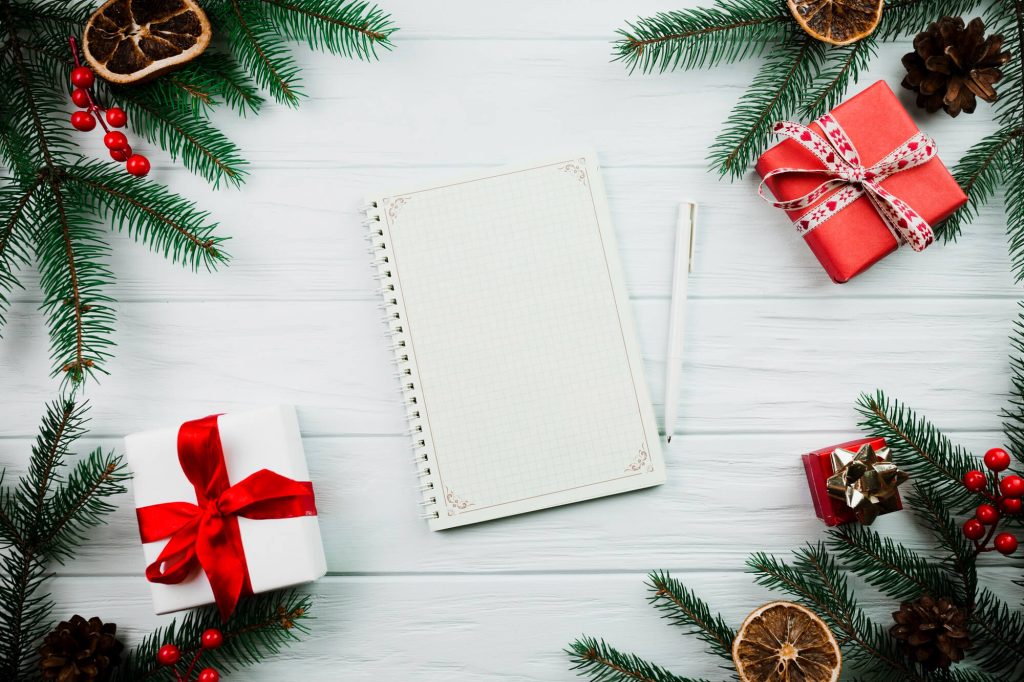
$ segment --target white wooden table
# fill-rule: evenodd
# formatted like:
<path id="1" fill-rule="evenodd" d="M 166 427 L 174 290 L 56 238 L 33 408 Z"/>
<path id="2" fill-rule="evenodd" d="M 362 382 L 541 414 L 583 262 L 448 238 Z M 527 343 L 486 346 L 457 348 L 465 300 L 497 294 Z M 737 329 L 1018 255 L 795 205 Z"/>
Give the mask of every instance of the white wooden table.
<path id="1" fill-rule="evenodd" d="M 296 403 L 319 502 L 330 575 L 314 585 L 317 619 L 308 640 L 240 678 L 250 680 L 570 680 L 564 646 L 581 632 L 597 635 L 684 674 L 720 679 L 719 662 L 668 625 L 645 603 L 644 573 L 652 568 L 670 568 L 735 623 L 769 596 L 744 573 L 744 558 L 752 551 L 784 552 L 823 535 L 810 504 L 798 455 L 857 435 L 854 402 L 860 392 L 882 387 L 916 407 L 976 452 L 1000 443 L 998 411 L 1010 386 L 1005 357 L 1019 290 L 1011 282 L 1001 210 L 988 208 L 957 244 L 916 254 L 904 249 L 848 285 L 834 286 L 779 212 L 759 201 L 752 178 L 731 184 L 705 172 L 704 153 L 757 66 L 754 61 L 712 71 L 629 77 L 621 64 L 610 63 L 610 41 L 625 19 L 697 0 L 433 1 L 383 0 L 400 27 L 394 52 L 369 65 L 297 49 L 309 97 L 297 111 L 269 103 L 259 118 L 242 120 L 225 111 L 216 120 L 252 160 L 251 178 L 241 191 L 216 191 L 150 147 L 154 178 L 209 208 L 231 239 L 232 265 L 214 274 L 184 272 L 122 236 L 112 236 L 118 320 L 116 357 L 102 383 L 87 386 L 93 416 L 87 446 L 121 449 L 121 435 L 211 413 L 279 403 Z M 669 482 L 661 488 L 443 533 L 430 533 L 417 515 L 416 482 L 357 210 L 366 192 L 583 146 L 594 145 L 601 156 L 653 397 L 661 403 L 674 216 L 679 198 L 696 196 L 702 204 L 677 436 L 668 450 Z M 123 497 L 109 525 L 98 530 L 54 582 L 59 618 L 77 612 L 115 621 L 131 641 L 167 619 L 152 614 L 130 496 Z M 45 401 L 55 396 L 34 273 L 18 295 L 0 349 L 0 463 L 22 468 Z M 985 105 L 973 118 L 918 117 L 950 165 L 992 125 Z M 906 43 L 884 47 L 857 89 L 882 77 L 898 89 Z M 905 512 L 878 520 L 877 527 L 915 548 L 926 539 Z M 865 590 L 863 600 L 883 616 L 890 607 Z"/>

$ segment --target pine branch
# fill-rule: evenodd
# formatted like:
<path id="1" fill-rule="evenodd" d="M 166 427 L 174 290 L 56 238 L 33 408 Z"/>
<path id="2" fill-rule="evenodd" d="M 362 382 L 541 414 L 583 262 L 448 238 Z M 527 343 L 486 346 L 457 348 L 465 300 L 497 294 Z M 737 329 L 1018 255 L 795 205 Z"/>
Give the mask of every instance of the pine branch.
<path id="1" fill-rule="evenodd" d="M 633 655 L 620 652 L 602 640 L 586 636 L 572 643 L 566 651 L 573 662 L 572 670 L 577 671 L 578 676 L 586 677 L 593 682 L 707 682 L 678 676 L 661 667 Z"/>
<path id="2" fill-rule="evenodd" d="M 62 398 L 48 405 L 30 459 L 28 470 L 15 487 L 0 489 L 0 502 L 6 546 L 0 554 L 0 679 L 16 682 L 38 679 L 37 642 L 49 628 L 53 602 L 43 588 L 50 575 L 46 565 L 51 559 L 69 555 L 84 538 L 84 531 L 102 521 L 102 517 L 114 509 L 105 498 L 123 492 L 123 467 L 119 458 L 94 454 L 79 462 L 67 477 L 62 474 L 67 454 L 73 442 L 83 435 L 85 405 L 78 406 L 72 398 Z M 96 476 L 97 463 L 104 466 L 103 476 Z M 0 474 L 0 485 L 6 475 Z M 7 537 L 16 531 L 16 537 Z"/>
<path id="3" fill-rule="evenodd" d="M 890 41 L 901 37 L 914 35 L 941 16 L 959 16 L 968 13 L 980 4 L 982 0 L 891 0 L 885 3 L 881 20 L 874 34 L 880 41 Z"/>
<path id="4" fill-rule="evenodd" d="M 264 101 L 237 63 L 225 55 L 208 51 L 178 71 L 171 74 L 168 79 L 155 81 L 152 85 L 168 83 L 167 93 L 160 91 L 156 96 L 165 98 L 177 107 L 182 105 L 181 93 L 184 93 L 184 104 L 195 115 L 206 115 L 222 102 L 241 116 L 258 113 Z"/>
<path id="5" fill-rule="evenodd" d="M 970 629 L 973 646 L 970 656 L 972 662 L 990 673 L 1003 675 L 1008 679 L 1020 679 L 1024 674 L 1024 614 L 1011 610 L 1006 604 L 988 589 L 981 589 L 971 616 Z"/>
<path id="6" fill-rule="evenodd" d="M 770 43 L 784 39 L 790 34 L 792 21 L 784 6 L 769 0 L 742 0 L 732 3 L 717 0 L 712 7 L 660 13 L 650 18 L 641 18 L 616 32 L 620 37 L 614 45 L 615 59 L 628 65 L 631 72 L 638 68 L 643 72 L 710 67 L 761 55 L 770 47 Z"/>
<path id="7" fill-rule="evenodd" d="M 978 468 L 977 460 L 960 445 L 955 446 L 926 419 L 917 415 L 898 401 L 888 399 L 881 390 L 874 395 L 862 394 L 858 401 L 857 411 L 863 416 L 859 426 L 868 434 L 885 437 L 895 462 L 909 472 L 915 481 L 923 482 L 942 494 L 951 506 L 964 511 L 984 501 L 981 496 L 966 489 L 961 482 L 966 471 Z"/>
<path id="8" fill-rule="evenodd" d="M 1002 415 L 1004 419 L 1003 430 L 1008 442 L 1008 449 L 1019 464 L 1024 465 L 1024 303 L 1018 302 L 1019 311 L 1010 342 L 1015 353 L 1010 359 L 1011 377 L 1013 388 L 1009 402 L 1009 407 L 1003 408 Z"/>
<path id="9" fill-rule="evenodd" d="M 1017 283 L 1024 280 L 1024 160 L 1024 128 L 1020 128 L 1004 164 L 1005 209 L 1009 239 L 1009 250 L 1011 263 Z"/>
<path id="10" fill-rule="evenodd" d="M 86 162 L 68 170 L 66 185 L 80 190 L 80 199 L 94 212 L 111 221 L 115 230 L 127 232 L 134 239 L 144 243 L 173 262 L 186 264 L 193 269 L 204 268 L 209 270 L 226 261 L 227 256 L 220 247 L 225 238 L 215 236 L 216 223 L 209 223 L 209 215 L 197 208 L 195 204 L 153 183 L 140 180 L 111 169 L 105 164 Z"/>
<path id="11" fill-rule="evenodd" d="M 960 235 L 963 226 L 976 218 L 981 207 L 987 204 L 1004 181 L 1005 168 L 1013 163 L 1014 155 L 1014 143 L 1024 135 L 1024 129 L 1004 128 L 984 138 L 970 149 L 954 168 L 953 173 L 955 179 L 968 197 L 968 202 L 941 225 L 935 226 L 936 234 L 946 241 L 953 241 Z M 1021 271 L 1019 266 L 1016 270 L 1019 278 Z"/>
<path id="12" fill-rule="evenodd" d="M 822 67 L 804 96 L 799 116 L 805 120 L 814 120 L 831 110 L 841 102 L 850 85 L 857 82 L 860 74 L 868 66 L 868 62 L 877 54 L 877 40 L 874 34 L 849 46 L 829 48 L 826 52 Z"/>
<path id="13" fill-rule="evenodd" d="M 224 181 L 234 186 L 241 185 L 247 173 L 245 169 L 247 162 L 241 157 L 239 148 L 205 118 L 195 116 L 191 112 L 163 106 L 167 99 L 158 88 L 147 89 L 117 88 L 114 96 L 128 114 L 129 126 L 142 137 L 168 151 L 172 159 L 180 159 L 185 167 L 200 175 L 216 188 Z"/>
<path id="14" fill-rule="evenodd" d="M 915 489 L 907 494 L 907 502 L 915 516 L 922 520 L 931 531 L 938 545 L 947 557 L 944 561 L 950 571 L 958 577 L 960 584 L 957 589 L 957 598 L 969 611 L 973 608 L 978 582 L 976 566 L 977 551 L 964 536 L 945 503 L 942 495 L 926 483 L 919 481 L 915 485 Z"/>
<path id="15" fill-rule="evenodd" d="M 707 160 L 722 176 L 727 174 L 735 178 L 741 177 L 771 139 L 774 124 L 791 116 L 796 112 L 816 73 L 820 71 L 825 52 L 822 43 L 802 33 L 790 38 L 768 56 L 746 93 L 730 114 L 724 129 L 712 146 Z"/>
<path id="16" fill-rule="evenodd" d="M 675 625 L 685 628 L 688 634 L 695 635 L 707 644 L 712 652 L 727 660 L 732 661 L 732 645 L 737 633 L 727 625 L 720 615 L 712 614 L 709 606 L 694 593 L 664 571 L 658 571 L 648 574 L 648 584 L 651 594 L 649 602 L 662 612 L 663 616 Z"/>
<path id="17" fill-rule="evenodd" d="M 276 100 L 289 106 L 296 106 L 301 96 L 298 73 L 299 69 L 291 57 L 276 26 L 268 21 L 263 3 L 243 2 L 236 0 L 228 0 L 223 6 L 219 6 L 215 11 L 220 27 L 225 31 L 228 43 L 235 57 L 261 87 L 269 91 Z"/>
<path id="18" fill-rule="evenodd" d="M 868 618 L 859 607 L 843 575 L 822 544 L 810 545 L 794 553 L 795 563 L 791 566 L 765 553 L 755 553 L 748 561 L 748 566 L 756 575 L 758 584 L 791 594 L 800 603 L 820 615 L 831 628 L 843 650 L 846 660 L 857 668 L 873 663 L 882 667 L 880 680 L 909 680 L 923 682 L 924 678 L 905 664 L 888 633 Z"/>
<path id="19" fill-rule="evenodd" d="M 388 15 L 376 6 L 362 0 L 354 0 L 341 4 L 333 0 L 259 0 L 264 4 L 267 19 L 279 25 L 285 36 L 291 40 L 304 41 L 313 49 L 327 51 L 341 56 L 365 59 L 377 59 L 376 50 L 378 46 L 387 50 L 391 49 L 390 35 L 397 30 Z"/>
<path id="20" fill-rule="evenodd" d="M 12 180 L 5 179 L 0 187 L 0 333 L 6 321 L 5 314 L 9 305 L 8 294 L 15 288 L 21 286 L 14 274 L 15 268 L 27 264 L 28 258 L 20 244 L 24 232 L 29 231 L 23 220 L 28 205 L 41 183 L 40 178 L 23 190 Z"/>
<path id="21" fill-rule="evenodd" d="M 144 680 L 173 680 L 171 669 L 157 664 L 156 654 L 161 645 L 175 643 L 181 651 L 181 662 L 177 667 L 180 673 L 184 673 L 197 649 L 202 632 L 207 628 L 218 627 L 224 635 L 224 644 L 218 649 L 204 652 L 201 659 L 204 666 L 212 666 L 223 672 L 233 672 L 262 662 L 268 657 L 278 653 L 308 631 L 305 621 L 310 618 L 311 597 L 293 592 L 274 592 L 260 594 L 242 599 L 232 617 L 223 625 L 216 607 L 206 607 L 189 612 L 179 620 L 175 620 L 168 626 L 156 629 L 129 652 L 115 671 L 112 682 L 140 682 Z"/>
<path id="22" fill-rule="evenodd" d="M 848 568 L 888 596 L 898 601 L 911 600 L 926 594 L 938 597 L 954 595 L 955 591 L 949 576 L 930 558 L 923 557 L 866 527 L 856 524 L 847 524 L 828 531 L 830 537 L 826 544 Z"/>

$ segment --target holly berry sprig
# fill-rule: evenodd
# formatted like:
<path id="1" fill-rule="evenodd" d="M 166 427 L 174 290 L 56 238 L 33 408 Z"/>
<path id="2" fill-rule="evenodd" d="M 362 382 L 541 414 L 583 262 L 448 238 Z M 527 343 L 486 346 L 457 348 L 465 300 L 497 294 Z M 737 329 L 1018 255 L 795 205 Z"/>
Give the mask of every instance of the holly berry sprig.
<path id="1" fill-rule="evenodd" d="M 968 519 L 962 526 L 962 533 L 975 544 L 976 553 L 997 551 L 1004 555 L 1010 556 L 1017 550 L 1019 542 L 1013 534 L 1006 532 L 996 533 L 1000 519 L 1005 515 L 1015 515 L 1020 513 L 1024 504 L 1021 499 L 1024 495 L 1024 478 L 1015 474 L 1000 476 L 1011 464 L 1010 454 L 1000 448 L 994 448 L 987 451 L 984 457 L 984 464 L 989 471 L 989 475 L 979 470 L 970 470 L 963 476 L 963 483 L 967 489 L 980 494 L 989 499 L 990 503 L 982 503 L 977 507 L 974 518 Z"/>
<path id="2" fill-rule="evenodd" d="M 104 111 L 97 105 L 91 89 L 95 81 L 95 75 L 90 68 L 81 64 L 76 40 L 72 35 L 69 42 L 75 65 L 70 74 L 70 80 L 74 88 L 71 94 L 72 102 L 82 110 L 73 112 L 70 118 L 71 125 L 79 131 L 86 132 L 93 130 L 99 122 L 105 133 L 103 141 L 113 159 L 125 163 L 127 172 L 134 176 L 141 177 L 147 175 L 151 166 L 149 161 L 144 155 L 134 154 L 124 133 L 116 130 L 112 131 L 108 126 L 115 128 L 125 127 L 127 120 L 127 113 L 119 107 L 111 107 Z"/>
<path id="3" fill-rule="evenodd" d="M 172 671 L 175 676 L 176 682 L 191 682 L 191 676 L 197 665 L 200 657 L 204 651 L 219 648 L 224 642 L 224 635 L 219 629 L 209 628 L 203 632 L 200 638 L 200 647 L 196 652 L 184 676 L 180 675 L 175 667 Z M 181 661 L 181 652 L 178 646 L 171 644 L 164 644 L 158 651 L 156 657 L 158 663 L 163 666 L 175 666 Z M 211 667 L 206 667 L 199 672 L 196 682 L 219 682 L 220 674 L 217 670 Z"/>

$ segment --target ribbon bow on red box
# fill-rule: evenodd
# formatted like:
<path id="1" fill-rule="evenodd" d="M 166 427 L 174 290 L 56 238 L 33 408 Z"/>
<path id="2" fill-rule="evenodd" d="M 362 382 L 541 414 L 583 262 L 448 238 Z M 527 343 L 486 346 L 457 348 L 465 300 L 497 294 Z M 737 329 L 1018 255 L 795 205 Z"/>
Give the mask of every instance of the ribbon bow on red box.
<path id="1" fill-rule="evenodd" d="M 872 166 L 864 167 L 850 137 L 831 114 L 826 114 L 816 121 L 825 133 L 824 137 L 808 127 L 792 122 L 780 122 L 775 125 L 774 132 L 795 141 L 813 154 L 824 164 L 824 168 L 777 168 L 765 174 L 759 187 L 760 197 L 779 209 L 789 210 L 809 209 L 793 221 L 801 236 L 815 229 L 861 197 L 866 195 L 896 239 L 907 243 L 916 251 L 921 251 L 934 241 L 933 229 L 913 208 L 879 184 L 894 174 L 920 166 L 935 156 L 935 143 L 928 135 L 918 132 Z M 828 179 L 801 197 L 785 201 L 775 201 L 765 195 L 765 183 L 776 176 L 794 173 L 825 175 Z M 827 200 L 814 205 L 826 196 Z"/>
<path id="2" fill-rule="evenodd" d="M 830 277 L 837 283 L 846 282 L 895 250 L 905 240 L 917 252 L 935 240 L 933 229 L 968 200 L 938 156 L 934 142 L 920 131 L 885 81 L 879 81 L 837 106 L 825 116 L 805 126 L 792 123 L 778 123 L 775 131 L 786 138 L 762 154 L 755 168 L 764 181 L 760 191 L 764 198 L 766 186 L 777 200 L 770 203 L 784 210 Z"/>
<path id="3" fill-rule="evenodd" d="M 216 415 L 185 423 L 179 428 L 177 446 L 179 459 L 183 472 L 194 487 L 198 504 L 186 502 L 169 502 L 137 508 L 141 539 L 145 543 L 171 538 L 157 559 L 146 568 L 146 578 L 153 583 L 177 584 L 187 579 L 197 567 L 202 567 L 209 581 L 222 619 L 227 621 L 242 595 L 253 594 L 237 517 L 262 520 L 312 516 L 317 514 L 311 482 L 293 480 L 263 468 L 232 486 L 229 482 Z"/>

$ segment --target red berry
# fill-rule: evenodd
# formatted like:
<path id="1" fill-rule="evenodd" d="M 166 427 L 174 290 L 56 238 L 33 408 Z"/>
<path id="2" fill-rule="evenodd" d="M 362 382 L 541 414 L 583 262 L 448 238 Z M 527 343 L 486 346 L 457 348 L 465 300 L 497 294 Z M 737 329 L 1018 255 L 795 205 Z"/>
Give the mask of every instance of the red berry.
<path id="1" fill-rule="evenodd" d="M 962 529 L 965 536 L 971 540 L 979 540 L 984 535 L 985 531 L 983 524 L 976 519 L 969 519 L 963 524 Z"/>
<path id="2" fill-rule="evenodd" d="M 1011 555 L 1018 549 L 1018 541 L 1016 537 L 1009 533 L 999 533 L 994 540 L 994 546 L 996 550 L 1005 555 Z"/>
<path id="3" fill-rule="evenodd" d="M 180 651 L 178 647 L 173 644 L 164 644 L 158 651 L 157 656 L 157 660 L 160 665 L 169 666 L 173 665 L 179 662 L 180 658 Z"/>
<path id="4" fill-rule="evenodd" d="M 124 148 L 118 149 L 112 149 L 108 151 L 112 159 L 121 162 L 125 162 L 132 154 L 131 147 L 126 145 Z"/>
<path id="5" fill-rule="evenodd" d="M 203 632 L 201 638 L 201 644 L 204 649 L 214 649 L 218 648 L 222 645 L 224 640 L 222 632 L 218 629 L 214 628 L 210 628 Z"/>
<path id="6" fill-rule="evenodd" d="M 105 146 L 109 149 L 121 149 L 128 145 L 127 137 L 123 133 L 116 131 L 105 133 L 103 140 Z"/>
<path id="7" fill-rule="evenodd" d="M 1020 513 L 1022 506 L 1022 500 L 1019 498 L 1005 498 L 1000 501 L 1000 506 L 1004 514 L 1015 514 Z"/>
<path id="8" fill-rule="evenodd" d="M 90 98 L 88 92 L 82 88 L 75 88 L 71 94 L 71 98 L 74 104 L 79 107 L 82 108 L 88 107 L 90 103 Z"/>
<path id="9" fill-rule="evenodd" d="M 985 453 L 984 462 L 987 468 L 993 471 L 1000 472 L 1008 468 L 1010 464 L 1010 455 L 1004 450 L 1000 448 L 992 448 Z"/>
<path id="10" fill-rule="evenodd" d="M 979 470 L 971 470 L 966 473 L 963 478 L 964 485 L 970 490 L 976 492 L 985 488 L 987 483 L 987 479 L 985 474 Z"/>
<path id="11" fill-rule="evenodd" d="M 220 678 L 218 671 L 213 668 L 204 668 L 199 674 L 196 682 L 218 682 Z"/>
<path id="12" fill-rule="evenodd" d="M 134 154 L 129 157 L 126 164 L 126 168 L 129 173 L 135 176 L 141 177 L 147 175 L 150 170 L 150 161 L 145 157 L 138 154 Z"/>
<path id="13" fill-rule="evenodd" d="M 999 485 L 1000 491 L 1005 497 L 1018 498 L 1024 496 L 1024 479 L 1016 475 L 1009 475 L 1001 480 Z"/>
<path id="14" fill-rule="evenodd" d="M 71 71 L 70 78 L 72 84 L 77 87 L 82 88 L 90 88 L 94 83 L 95 78 L 92 70 L 84 66 L 78 66 Z"/>
<path id="15" fill-rule="evenodd" d="M 999 512 L 993 505 L 987 504 L 982 504 L 977 507 L 976 514 L 976 519 L 986 525 L 994 525 L 999 519 Z"/>
<path id="16" fill-rule="evenodd" d="M 96 120 L 88 111 L 75 111 L 71 116 L 70 120 L 73 127 L 80 131 L 86 132 L 92 130 L 96 125 Z"/>
<path id="17" fill-rule="evenodd" d="M 127 114 L 121 109 L 117 107 L 112 107 L 107 110 L 105 116 L 108 124 L 116 128 L 123 127 L 127 122 Z"/>

